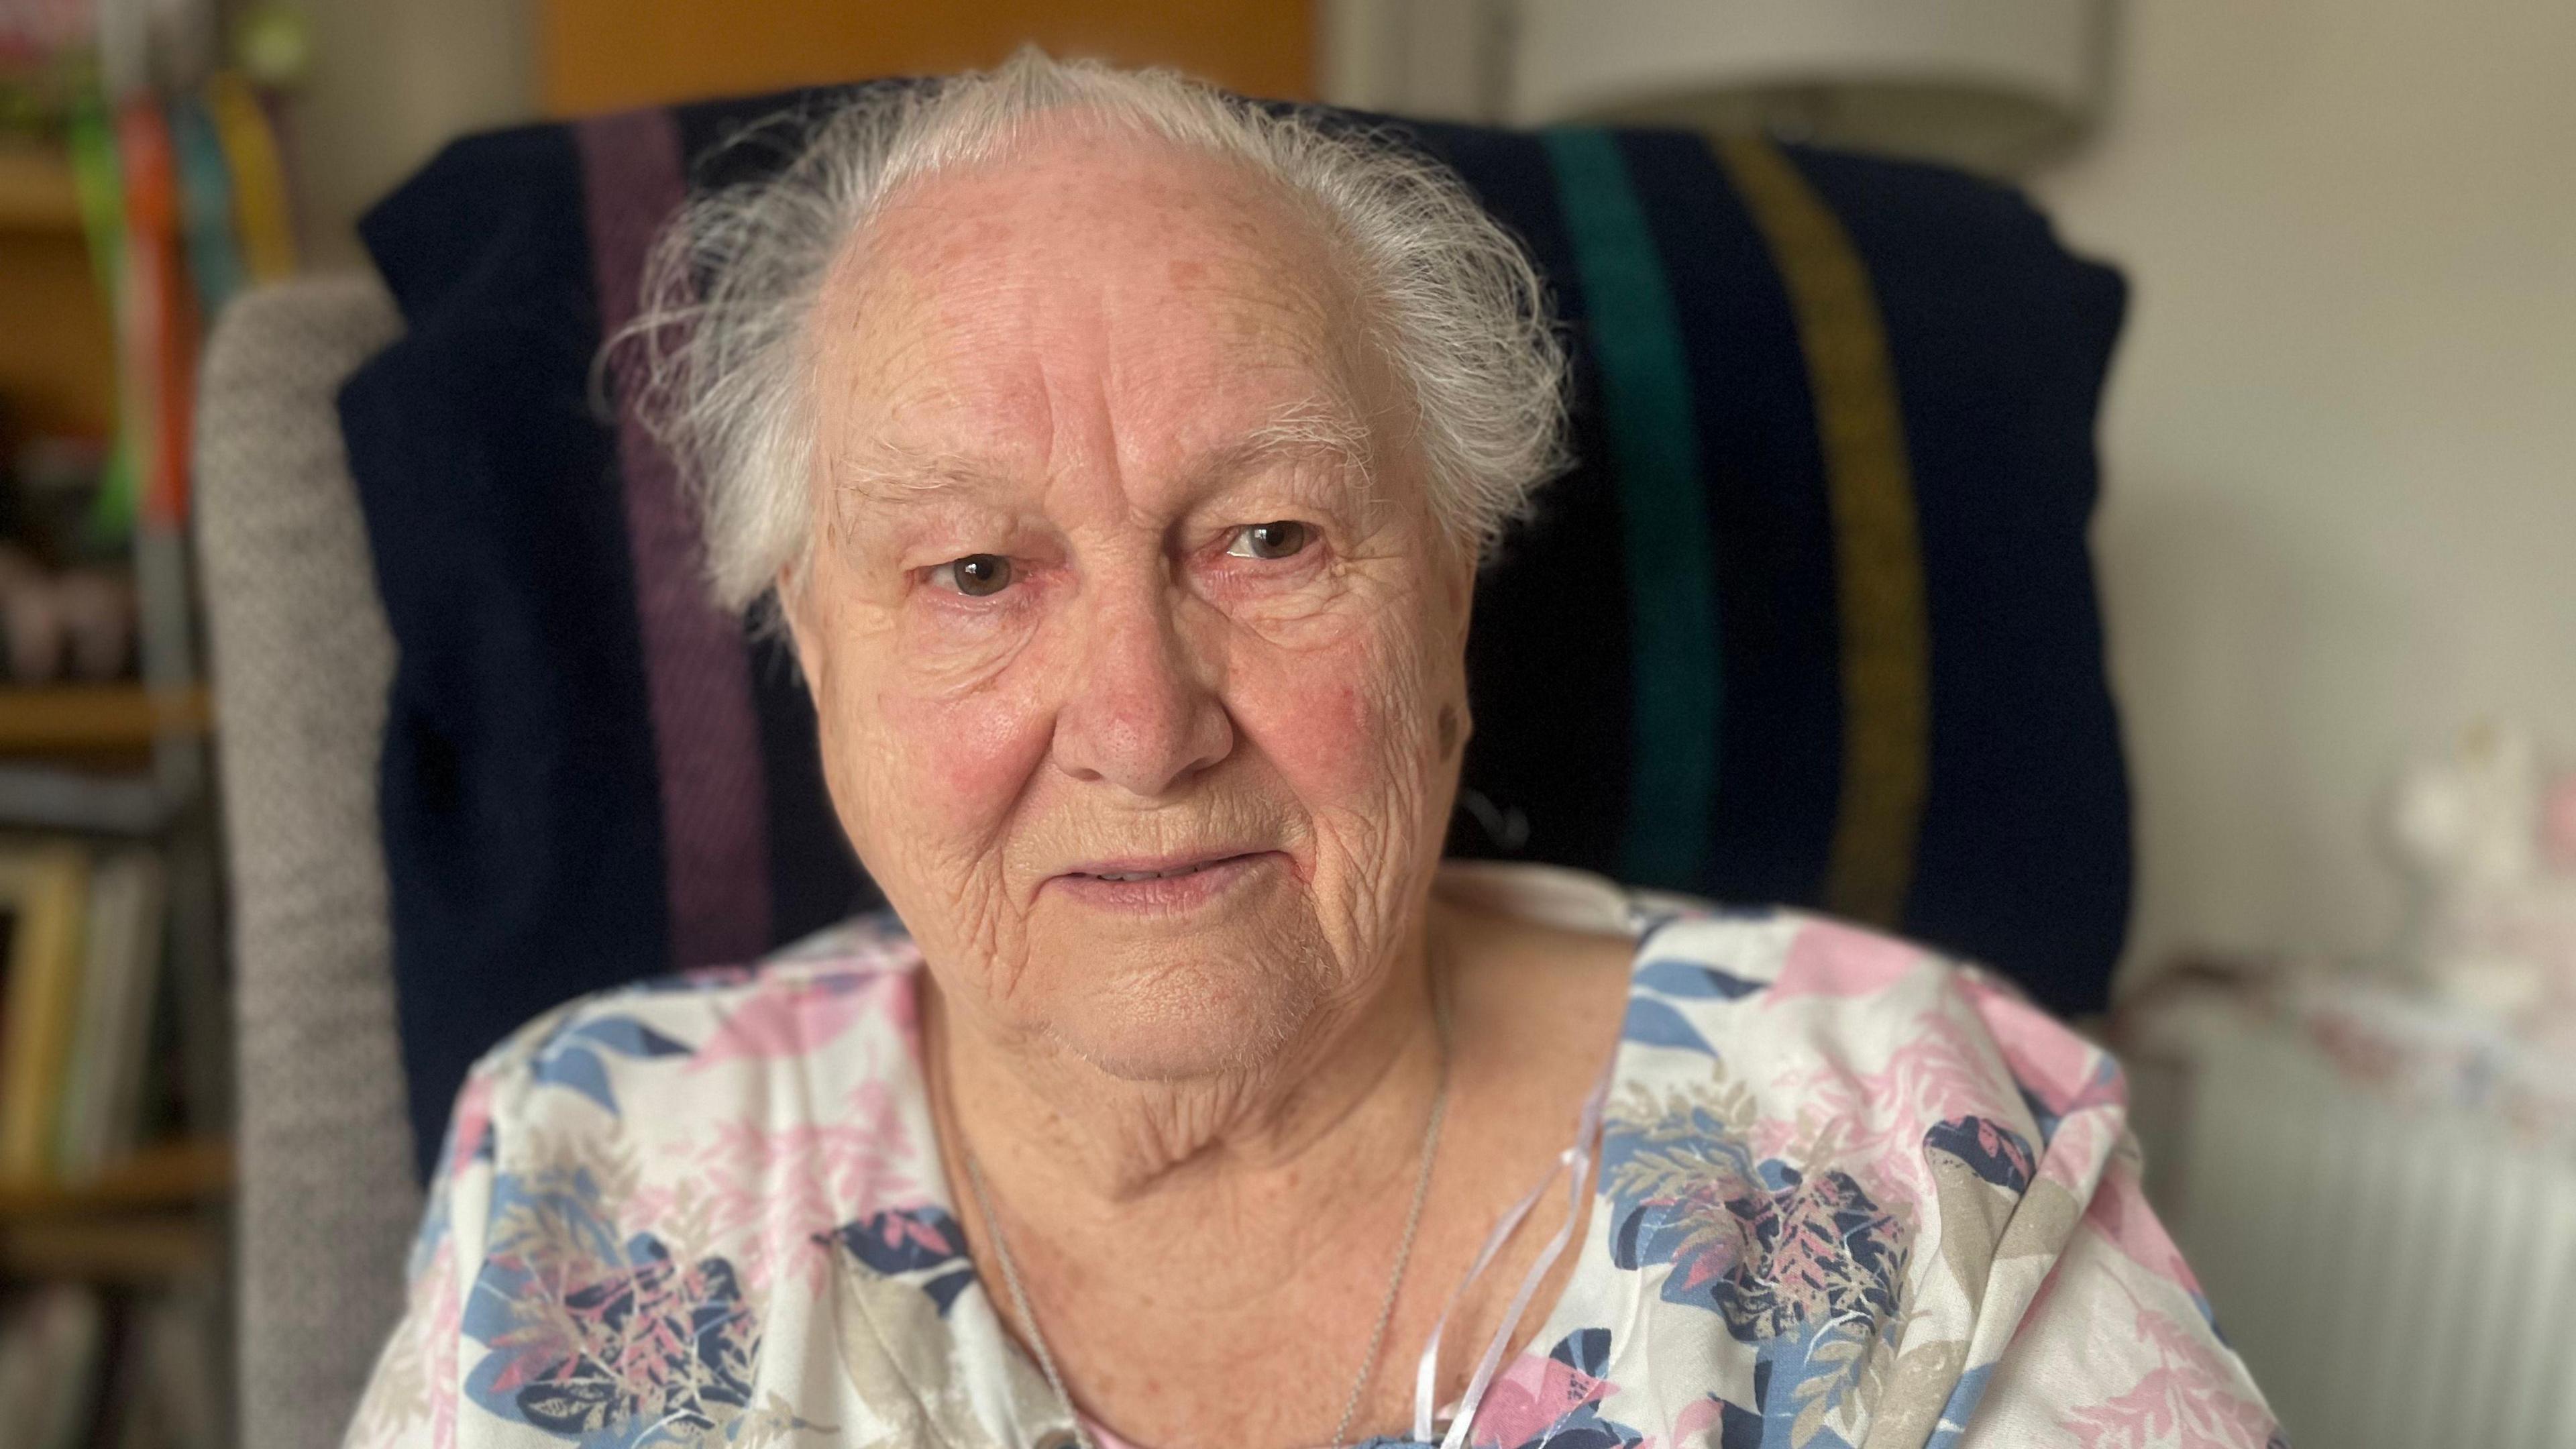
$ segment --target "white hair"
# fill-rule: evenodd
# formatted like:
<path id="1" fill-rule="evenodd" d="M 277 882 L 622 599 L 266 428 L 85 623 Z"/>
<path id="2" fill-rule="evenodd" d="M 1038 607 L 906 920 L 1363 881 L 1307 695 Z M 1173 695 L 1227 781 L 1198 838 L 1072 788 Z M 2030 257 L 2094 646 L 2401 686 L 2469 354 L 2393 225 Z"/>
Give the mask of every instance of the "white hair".
<path id="1" fill-rule="evenodd" d="M 641 345 L 639 413 L 678 461 L 701 510 L 710 584 L 724 608 L 748 610 L 806 558 L 814 527 L 813 321 L 822 289 L 886 200 L 905 184 L 1005 156 L 1063 113 L 1238 162 L 1284 189 L 1321 227 L 1361 298 L 1361 324 L 1409 395 L 1435 513 L 1455 541 L 1483 556 L 1565 460 L 1564 359 L 1542 281 L 1518 243 L 1486 213 L 1456 176 L 1397 137 L 1309 111 L 1248 101 L 1167 71 L 1131 71 L 1024 50 L 996 69 L 923 84 L 869 86 L 821 113 L 779 117 L 733 144 L 789 139 L 793 155 L 769 178 L 717 190 L 688 204 L 655 241 L 638 318 L 609 345 Z"/>

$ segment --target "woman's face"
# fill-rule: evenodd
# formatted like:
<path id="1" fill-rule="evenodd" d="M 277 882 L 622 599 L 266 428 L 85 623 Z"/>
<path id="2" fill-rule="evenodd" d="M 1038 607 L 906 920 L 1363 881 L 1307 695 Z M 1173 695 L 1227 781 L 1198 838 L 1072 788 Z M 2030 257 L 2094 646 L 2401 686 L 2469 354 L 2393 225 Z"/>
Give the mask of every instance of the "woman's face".
<path id="1" fill-rule="evenodd" d="M 1283 196 L 1230 165 L 1148 142 L 1062 136 L 1007 162 L 921 184 L 901 195 L 827 287 L 818 312 L 819 438 L 812 561 L 780 589 L 818 708 L 825 769 L 840 818 L 865 865 L 914 932 L 953 1007 L 1008 1040 L 1069 1051 L 1122 1078 L 1167 1081 L 1259 1066 L 1363 1007 L 1401 957 L 1428 896 L 1468 726 L 1462 664 L 1474 562 L 1435 523 L 1401 395 L 1359 339 L 1360 316 L 1315 230 Z"/>

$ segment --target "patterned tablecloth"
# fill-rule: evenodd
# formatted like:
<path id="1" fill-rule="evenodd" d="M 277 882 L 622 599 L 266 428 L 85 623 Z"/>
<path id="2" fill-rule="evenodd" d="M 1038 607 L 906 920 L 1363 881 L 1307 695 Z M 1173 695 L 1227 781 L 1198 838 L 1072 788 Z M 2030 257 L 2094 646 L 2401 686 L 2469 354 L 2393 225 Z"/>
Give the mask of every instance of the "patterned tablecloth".
<path id="1" fill-rule="evenodd" d="M 2576 1161 L 2576 1019 L 2505 1021 L 2416 991 L 2350 972 L 2315 970 L 2288 976 L 2272 1005 L 2323 1051 L 2348 1078 L 2417 1105 L 2473 1109 L 2504 1124 L 2519 1139 L 2565 1152 Z"/>

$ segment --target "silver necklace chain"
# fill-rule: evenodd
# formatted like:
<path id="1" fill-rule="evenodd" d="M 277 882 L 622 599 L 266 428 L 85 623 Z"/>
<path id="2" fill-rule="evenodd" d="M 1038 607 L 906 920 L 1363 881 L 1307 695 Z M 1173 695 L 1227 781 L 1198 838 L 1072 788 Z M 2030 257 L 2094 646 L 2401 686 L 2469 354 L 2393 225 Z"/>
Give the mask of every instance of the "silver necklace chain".
<path id="1" fill-rule="evenodd" d="M 1342 1449 L 1378 1362 L 1414 1246 L 1427 1196 L 1448 1099 L 1449 1079 L 1446 1045 L 1446 1010 L 1441 1011 L 1443 1048 L 1441 1072 L 1430 1112 L 1411 1199 L 1393 1269 L 1358 1373 L 1328 1443 L 1328 1449 Z M 990 1235 L 1016 1317 L 1024 1327 L 1047 1382 L 1072 1418 L 1073 1432 L 1081 1449 L 1099 1449 L 1071 1398 L 1054 1357 L 1030 1305 L 1001 1222 L 995 1212 L 975 1153 L 960 1141 L 969 1183 Z"/>
<path id="2" fill-rule="evenodd" d="M 1329 1449 L 1342 1449 L 1376 1367 L 1406 1273 L 1423 1212 L 1447 1104 L 1449 1079 L 1445 1051 L 1441 1073 L 1435 1092 L 1413 1190 L 1393 1269 L 1358 1373 L 1328 1442 Z"/>

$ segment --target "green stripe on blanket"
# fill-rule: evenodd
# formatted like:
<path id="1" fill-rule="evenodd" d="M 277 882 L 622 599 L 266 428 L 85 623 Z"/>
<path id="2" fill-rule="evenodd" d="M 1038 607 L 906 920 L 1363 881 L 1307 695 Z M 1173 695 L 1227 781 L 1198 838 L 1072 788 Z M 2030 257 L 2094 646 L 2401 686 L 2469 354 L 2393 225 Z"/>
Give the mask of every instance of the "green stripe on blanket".
<path id="1" fill-rule="evenodd" d="M 1633 752 L 1624 853 L 1626 880 L 1641 885 L 1695 889 L 1705 878 L 1715 791 L 1722 690 L 1722 660 L 1711 540 L 1687 360 L 1663 266 L 1613 135 L 1592 129 L 1559 129 L 1543 133 L 1586 308 L 1621 501 L 1634 676 Z"/>

